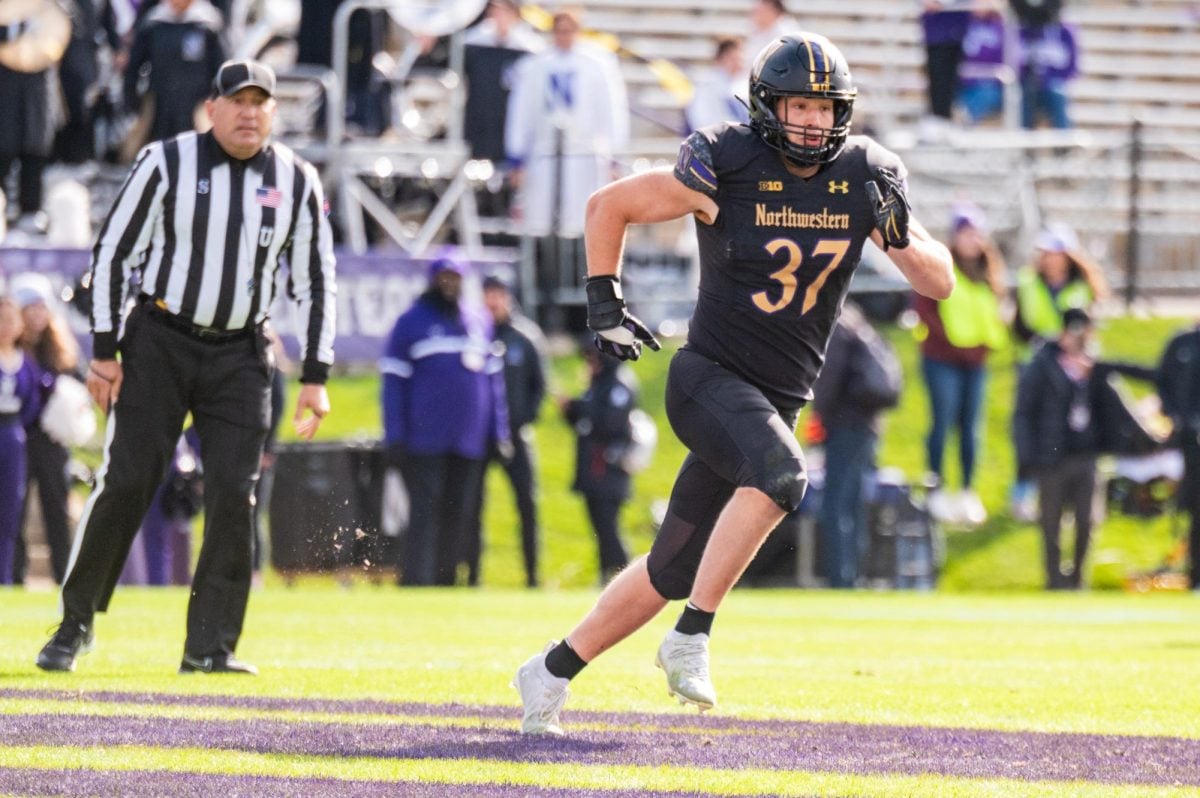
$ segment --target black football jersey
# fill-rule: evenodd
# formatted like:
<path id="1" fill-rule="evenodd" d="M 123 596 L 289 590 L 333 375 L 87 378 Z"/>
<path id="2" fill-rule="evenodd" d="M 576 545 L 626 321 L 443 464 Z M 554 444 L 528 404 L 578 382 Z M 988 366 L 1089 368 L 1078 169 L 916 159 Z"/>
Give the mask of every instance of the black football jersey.
<path id="1" fill-rule="evenodd" d="M 872 205 L 864 187 L 881 166 L 903 179 L 906 173 L 900 158 L 866 136 L 851 136 L 839 157 L 806 180 L 789 173 L 779 155 L 745 125 L 725 124 L 697 130 L 681 145 L 674 175 L 686 185 L 712 197 L 720 209 L 714 225 L 697 224 L 700 256 L 699 294 L 691 322 L 686 346 L 712 359 L 756 386 L 780 409 L 796 409 L 807 401 L 824 359 L 825 350 L 865 242 L 875 228 Z"/>

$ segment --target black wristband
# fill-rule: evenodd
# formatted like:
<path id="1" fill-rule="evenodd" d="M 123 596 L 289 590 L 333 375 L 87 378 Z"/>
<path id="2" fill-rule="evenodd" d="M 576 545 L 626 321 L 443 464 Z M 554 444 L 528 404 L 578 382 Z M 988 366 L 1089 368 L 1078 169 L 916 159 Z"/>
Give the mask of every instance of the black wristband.
<path id="1" fill-rule="evenodd" d="M 618 327 L 625 317 L 625 307 L 619 279 L 614 275 L 588 277 L 585 286 L 588 304 L 588 327 L 593 330 L 603 330 Z"/>
<path id="2" fill-rule="evenodd" d="M 306 384 L 325 384 L 327 380 L 330 367 L 329 365 L 315 360 L 304 360 L 302 367 L 302 373 L 300 378 L 300 382 Z"/>
<path id="3" fill-rule="evenodd" d="M 93 357 L 96 359 L 111 360 L 116 358 L 118 350 L 118 341 L 116 332 L 98 332 L 93 334 Z"/>

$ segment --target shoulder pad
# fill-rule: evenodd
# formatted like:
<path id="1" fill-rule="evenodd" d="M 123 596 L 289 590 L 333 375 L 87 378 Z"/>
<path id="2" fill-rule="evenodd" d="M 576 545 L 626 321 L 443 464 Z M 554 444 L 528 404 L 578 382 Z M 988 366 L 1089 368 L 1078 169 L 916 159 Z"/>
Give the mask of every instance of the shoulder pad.
<path id="1" fill-rule="evenodd" d="M 677 161 L 674 170 L 675 177 L 688 187 L 709 196 L 716 196 L 718 186 L 711 141 L 701 130 L 693 133 L 681 144 Z"/>

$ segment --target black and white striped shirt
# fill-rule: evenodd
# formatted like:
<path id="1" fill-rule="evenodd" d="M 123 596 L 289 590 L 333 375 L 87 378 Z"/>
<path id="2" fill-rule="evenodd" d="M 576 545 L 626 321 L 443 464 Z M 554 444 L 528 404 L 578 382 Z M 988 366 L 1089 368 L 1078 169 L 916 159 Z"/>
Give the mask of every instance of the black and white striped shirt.
<path id="1" fill-rule="evenodd" d="M 115 358 L 125 287 L 134 273 L 140 273 L 141 292 L 151 297 L 160 308 L 197 327 L 237 331 L 265 321 L 274 297 L 277 271 L 284 256 L 288 263 L 288 292 L 299 305 L 304 382 L 323 382 L 332 363 L 336 304 L 332 233 L 324 212 L 324 194 L 315 168 L 281 144 L 272 143 L 246 162 L 234 159 L 223 150 L 212 135 L 191 132 L 148 145 L 141 152 L 101 230 L 92 257 L 93 312 L 92 325 L 96 358 Z"/>

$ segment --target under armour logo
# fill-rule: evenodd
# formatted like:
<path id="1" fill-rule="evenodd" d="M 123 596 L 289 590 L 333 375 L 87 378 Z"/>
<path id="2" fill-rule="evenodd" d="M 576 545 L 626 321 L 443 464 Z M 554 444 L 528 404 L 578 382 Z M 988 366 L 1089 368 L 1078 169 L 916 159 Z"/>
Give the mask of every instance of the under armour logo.
<path id="1" fill-rule="evenodd" d="M 197 194 L 202 195 L 206 195 L 209 193 L 210 183 L 208 179 L 200 179 L 197 183 Z"/>
<path id="2" fill-rule="evenodd" d="M 828 180 L 828 193 L 837 193 L 848 194 L 848 187 L 849 185 L 848 180 L 840 181 Z"/>

